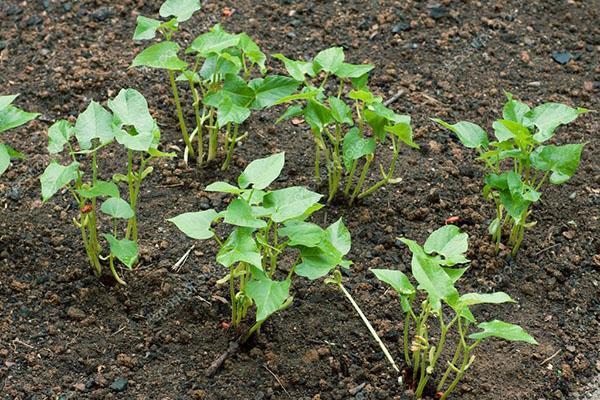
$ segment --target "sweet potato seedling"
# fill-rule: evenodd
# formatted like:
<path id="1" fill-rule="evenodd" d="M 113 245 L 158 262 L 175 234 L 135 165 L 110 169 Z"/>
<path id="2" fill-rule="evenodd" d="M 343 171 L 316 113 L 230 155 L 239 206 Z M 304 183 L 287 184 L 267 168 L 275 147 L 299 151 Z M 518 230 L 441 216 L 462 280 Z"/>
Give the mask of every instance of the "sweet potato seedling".
<path id="1" fill-rule="evenodd" d="M 293 276 L 298 275 L 314 280 L 325 276 L 338 266 L 349 267 L 350 262 L 343 257 L 350 251 L 351 240 L 349 232 L 340 219 L 325 229 L 305 220 L 323 206 L 319 202 L 322 196 L 303 187 L 296 186 L 275 190 L 266 189 L 279 176 L 284 164 L 284 152 L 251 162 L 238 178 L 237 185 L 217 181 L 205 189 L 210 192 L 218 192 L 230 194 L 234 197 L 225 210 L 218 212 L 212 209 L 182 214 L 170 219 L 185 235 L 198 240 L 214 239 L 220 247 L 215 260 L 229 271 L 218 283 L 229 283 L 231 310 L 231 324 L 238 327 L 252 305 L 256 304 L 256 321 L 243 338 L 242 343 L 255 332 L 270 315 L 289 306 L 293 300 L 290 291 Z M 228 237 L 222 240 L 212 223 L 229 226 Z M 286 250 L 293 254 L 292 263 L 286 262 L 285 270 L 280 261 Z"/>
<path id="2" fill-rule="evenodd" d="M 209 162 L 216 159 L 220 142 L 226 155 L 221 169 L 228 169 L 236 145 L 248 135 L 240 133 L 240 125 L 250 117 L 252 111 L 266 108 L 274 104 L 276 100 L 294 92 L 300 84 L 291 78 L 280 76 L 264 76 L 266 56 L 255 42 L 245 33 L 233 34 L 226 32 L 219 24 L 195 38 L 184 53 L 193 59 L 190 64 L 179 57 L 180 46 L 171 40 L 176 28 L 176 22 L 180 20 L 176 17 L 174 22 L 162 23 L 154 19 L 148 32 L 149 18 L 139 17 L 134 40 L 152 39 L 157 31 L 163 35 L 163 41 L 148 47 L 135 57 L 131 66 L 136 67 L 141 66 L 164 69 L 168 72 L 181 130 L 189 156 L 196 159 L 201 166 L 205 159 Z M 196 128 L 190 134 L 188 130 L 177 82 L 186 82 L 190 90 Z M 195 140 L 197 144 L 195 151 L 192 144 Z M 164 13 L 161 7 L 161 16 L 169 16 Z M 193 2 L 183 2 L 187 6 Z"/>
<path id="3" fill-rule="evenodd" d="M 279 99 L 275 104 L 292 103 L 279 120 L 302 116 L 311 129 L 315 143 L 315 177 L 320 180 L 320 163 L 323 157 L 326 163 L 328 187 L 328 201 L 332 200 L 337 193 L 341 191 L 351 204 L 357 199 L 363 198 L 389 183 L 400 182 L 394 175 L 401 142 L 413 148 L 418 148 L 412 137 L 411 118 L 407 115 L 399 115 L 384 105 L 381 97 L 374 95 L 368 88 L 368 74 L 375 67 L 367 64 L 354 64 L 346 63 L 343 49 L 339 46 L 320 51 L 311 62 L 292 60 L 280 54 L 273 55 L 283 62 L 287 71 L 292 78 L 304 83 L 299 92 Z M 389 165 L 378 164 L 382 179 L 367 187 L 370 169 L 374 165 L 376 150 L 390 144 L 393 152 Z"/>
<path id="4" fill-rule="evenodd" d="M 411 269 L 412 275 L 417 284 L 416 288 L 408 276 L 399 270 L 377 269 L 371 270 L 379 280 L 391 286 L 397 294 L 404 317 L 401 345 L 406 367 L 403 372 L 404 383 L 413 389 L 417 399 L 421 399 L 430 380 L 437 378 L 437 384 L 428 386 L 439 394 L 441 400 L 447 399 L 455 389 L 475 360 L 474 352 L 478 345 L 485 339 L 493 337 L 509 341 L 520 341 L 532 344 L 537 344 L 534 338 L 524 331 L 520 326 L 497 320 L 477 323 L 470 307 L 481 304 L 499 304 L 515 301 L 502 291 L 488 294 L 471 293 L 460 295 L 454 286 L 468 268 L 456 266 L 469 262 L 465 256 L 468 246 L 468 236 L 453 225 L 447 225 L 433 232 L 422 246 L 412 240 L 404 238 L 398 239 L 408 246 L 412 254 Z M 396 370 L 398 369 L 389 353 L 356 304 L 351 300 L 371 330 Z M 451 359 L 443 366 L 439 366 L 445 347 L 454 346 Z M 350 299 L 351 297 L 343 287 L 339 276 L 329 281 L 339 285 Z M 456 340 L 450 342 L 448 334 L 452 331 L 457 335 Z M 439 325 L 439 330 L 430 329 L 435 322 Z M 476 324 L 478 331 L 471 332 L 471 328 Z"/>
<path id="5" fill-rule="evenodd" d="M 158 150 L 160 132 L 156 123 L 149 112 L 147 102 L 140 93 L 132 89 L 124 89 L 113 99 L 108 101 L 108 106 L 112 113 L 96 102 L 92 101 L 84 112 L 79 115 L 74 125 L 66 120 L 57 121 L 49 129 L 48 151 L 52 154 L 59 154 L 66 150 L 70 160 L 69 165 L 63 165 L 53 159 L 40 178 L 43 202 L 47 201 L 65 187 L 78 205 L 79 215 L 72 220 L 80 230 L 85 250 L 94 273 L 99 277 L 103 270 L 103 261 L 108 260 L 110 271 L 117 282 L 124 284 L 115 267 L 115 258 L 131 269 L 137 261 L 138 253 L 137 205 L 139 200 L 141 183 L 152 171 L 152 167 L 148 165 L 151 160 L 158 157 L 173 156 Z M 127 173 L 114 175 L 111 180 L 101 180 L 97 155 L 115 141 L 127 151 Z M 110 218 L 110 231 L 102 235 L 108 244 L 109 249 L 108 256 L 103 256 L 103 248 L 100 241 L 98 205 L 98 200 L 102 201 L 99 211 Z M 121 198 L 118 183 L 126 182 L 129 196 L 129 202 Z M 128 222 L 122 238 L 118 238 L 118 223 L 121 219 Z M 88 161 L 87 169 L 81 162 Z M 86 169 L 89 176 L 86 180 Z"/>
<path id="6" fill-rule="evenodd" d="M 584 144 L 574 144 L 554 145 L 545 143 L 553 137 L 557 128 L 573 121 L 580 115 L 589 111 L 583 108 L 573 108 L 559 103 L 546 103 L 532 109 L 527 105 L 514 99 L 511 94 L 507 93 L 508 100 L 503 109 L 503 118 L 495 121 L 492 126 L 496 140 L 491 142 L 486 131 L 474 123 L 462 121 L 452 125 L 439 119 L 433 120 L 455 133 L 464 146 L 475 149 L 479 152 L 479 160 L 483 162 L 486 170 L 483 193 L 484 197 L 495 204 L 496 215 L 488 227 L 498 252 L 504 226 L 510 230 L 508 245 L 512 247 L 513 257 L 518 252 L 524 237 L 525 230 L 534 226 L 536 222 L 528 222 L 531 212 L 531 205 L 541 199 L 541 189 L 546 182 L 556 185 L 563 184 L 573 176 L 578 168 Z"/>
<path id="7" fill-rule="evenodd" d="M 26 112 L 11 104 L 19 96 L 17 95 L 0 96 L 0 134 L 5 132 L 10 129 L 18 127 L 36 118 L 40 114 Z M 12 159 L 21 159 L 25 158 L 23 154 L 6 144 L 0 142 L 0 176 L 6 171 L 9 166 Z"/>

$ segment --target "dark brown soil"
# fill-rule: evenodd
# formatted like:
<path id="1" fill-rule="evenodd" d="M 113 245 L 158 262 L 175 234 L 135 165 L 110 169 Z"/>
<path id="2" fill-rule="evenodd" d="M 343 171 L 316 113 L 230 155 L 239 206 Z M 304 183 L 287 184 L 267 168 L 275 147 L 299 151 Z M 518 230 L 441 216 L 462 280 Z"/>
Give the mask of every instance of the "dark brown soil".
<path id="1" fill-rule="evenodd" d="M 285 149 L 288 161 L 279 185 L 314 185 L 311 175 L 312 149 L 309 132 L 289 124 L 272 125 L 276 109 L 257 115 L 246 125 L 252 139 L 239 149 L 234 168 L 225 173 L 187 169 L 177 160 L 159 162 L 144 189 L 141 210 L 141 238 L 144 254 L 139 268 L 124 274 L 129 287 L 109 287 L 92 277 L 76 231 L 69 222 L 75 213 L 67 196 L 59 196 L 42 206 L 38 178 L 48 161 L 45 132 L 51 120 L 79 114 L 91 99 L 103 102 L 124 87 L 138 88 L 147 98 L 161 123 L 165 143 L 182 147 L 164 75 L 126 69 L 140 47 L 131 40 L 136 14 L 155 15 L 160 1 L 48 0 L 0 2 L 0 82 L 2 94 L 20 93 L 19 106 L 42 113 L 42 119 L 2 137 L 29 155 L 27 162 L 16 162 L 0 180 L 0 395 L 1 399 L 408 399 L 394 373 L 345 298 L 333 288 L 297 279 L 294 305 L 265 324 L 255 343 L 231 358 L 214 378 L 204 378 L 205 368 L 227 348 L 233 333 L 222 329 L 229 310 L 216 296 L 227 296 L 214 282 L 224 273 L 214 261 L 215 246 L 200 242 L 179 274 L 169 269 L 192 244 L 164 220 L 181 212 L 221 206 L 222 199 L 201 191 L 211 181 L 235 177 L 248 161 Z M 317 214 L 318 222 L 329 223 L 342 215 L 352 232 L 354 266 L 345 282 L 399 361 L 400 307 L 367 270 L 372 267 L 407 268 L 409 252 L 394 240 L 402 235 L 421 240 L 452 215 L 470 235 L 472 268 L 462 281 L 460 290 L 506 290 L 520 305 L 476 309 L 481 319 L 498 318 L 521 324 L 541 342 L 539 348 L 490 340 L 479 349 L 475 365 L 454 398 L 470 400 L 600 399 L 600 251 L 599 224 L 600 188 L 598 114 L 588 114 L 557 134 L 557 142 L 587 142 L 579 172 L 565 186 L 549 187 L 534 212 L 539 224 L 529 234 L 517 259 L 494 254 L 485 232 L 492 212 L 481 196 L 482 171 L 472 155 L 451 136 L 433 125 L 428 118 L 468 119 L 490 126 L 504 102 L 503 89 L 530 103 L 557 101 L 599 110 L 600 2 L 596 1 L 442 1 L 441 9 L 432 2 L 374 0 L 312 1 L 288 0 L 254 1 L 213 1 L 188 23 L 181 40 L 189 40 L 220 20 L 229 31 L 247 31 L 270 53 L 280 52 L 293 57 L 310 56 L 329 45 L 344 45 L 351 61 L 375 63 L 371 88 L 386 98 L 403 89 L 404 93 L 392 108 L 412 115 L 420 151 L 405 151 L 400 162 L 402 183 L 382 191 L 352 208 L 336 204 Z M 102 161 L 105 174 L 124 168 L 117 154 Z M 552 51 L 569 51 L 574 59 L 562 66 L 553 60 Z M 128 386 L 120 392 L 110 387 L 118 379 L 127 379 Z M 223 17 L 225 6 L 235 11 L 230 17 Z"/>

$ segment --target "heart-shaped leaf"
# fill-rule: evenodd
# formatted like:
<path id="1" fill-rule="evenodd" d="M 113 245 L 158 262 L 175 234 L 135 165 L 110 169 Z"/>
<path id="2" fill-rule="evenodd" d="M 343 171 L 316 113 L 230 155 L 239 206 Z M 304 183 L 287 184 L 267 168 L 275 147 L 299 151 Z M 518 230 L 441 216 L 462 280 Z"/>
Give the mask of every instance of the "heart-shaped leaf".
<path id="1" fill-rule="evenodd" d="M 138 257 L 138 245 L 133 240 L 123 239 L 119 240 L 110 234 L 103 234 L 104 238 L 108 241 L 111 253 L 120 261 L 131 270 L 137 261 Z"/>
<path id="2" fill-rule="evenodd" d="M 176 17 L 179 22 L 183 22 L 191 18 L 193 14 L 197 11 L 201 9 L 200 0 L 166 0 L 161 6 L 159 12 L 160 16 L 164 18 L 171 16 Z"/>
<path id="3" fill-rule="evenodd" d="M 264 208 L 268 210 L 271 214 L 271 219 L 275 222 L 280 223 L 291 219 L 295 219 L 301 217 L 314 206 L 318 203 L 322 196 L 303 187 L 290 187 L 270 192 L 264 197 L 263 202 Z"/>
<path id="4" fill-rule="evenodd" d="M 178 55 L 180 47 L 177 43 L 169 41 L 164 41 L 152 45 L 148 47 L 135 57 L 131 66 L 134 67 L 144 66 L 152 68 L 163 69 L 178 71 L 182 71 L 186 69 L 187 63 L 179 58 Z"/>
<path id="5" fill-rule="evenodd" d="M 532 164 L 537 168 L 544 171 L 552 171 L 550 178 L 550 182 L 554 184 L 562 184 L 571 178 L 579 167 L 581 155 L 584 144 L 566 144 L 568 145 L 556 146 L 557 145 L 540 146 L 535 149 L 531 156 Z"/>
<path id="6" fill-rule="evenodd" d="M 181 231 L 186 235 L 191 238 L 199 240 L 203 240 L 208 239 L 214 236 L 214 234 L 210 228 L 213 221 L 217 218 L 218 214 L 215 210 L 210 209 L 199 212 L 184 213 L 172 218 L 168 219 L 168 221 L 174 223 L 180 231 Z"/>
<path id="7" fill-rule="evenodd" d="M 265 158 L 254 160 L 247 166 L 238 179 L 238 184 L 240 188 L 244 189 L 251 186 L 255 189 L 260 190 L 264 189 L 270 185 L 280 174 L 285 162 L 285 153 L 281 152 Z"/>
<path id="8" fill-rule="evenodd" d="M 351 168 L 353 161 L 358 159 L 364 156 L 375 152 L 376 144 L 375 140 L 372 138 L 367 139 L 363 137 L 358 128 L 354 127 L 347 132 L 344 138 L 342 146 L 343 160 L 346 171 Z"/>
<path id="9" fill-rule="evenodd" d="M 88 106 L 85 111 L 78 116 L 75 126 L 75 135 L 81 149 L 86 150 L 91 149 L 91 141 L 94 139 L 99 139 L 102 144 L 106 143 L 112 140 L 114 136 L 112 123 L 113 119 L 112 115 L 106 109 L 93 100 Z"/>
<path id="10" fill-rule="evenodd" d="M 63 166 L 54 161 L 52 161 L 46 168 L 44 172 L 40 177 L 42 197 L 44 202 L 53 196 L 56 192 L 64 187 L 72 181 L 78 178 L 79 163 L 74 161 L 67 166 Z"/>
<path id="11" fill-rule="evenodd" d="M 254 266 L 257 268 L 262 269 L 262 257 L 255 240 L 252 235 L 254 229 L 239 227 L 234 229 L 218 252 L 216 259 L 220 264 L 228 268 L 229 268 L 238 262 L 244 262 Z"/>
<path id="12" fill-rule="evenodd" d="M 112 182 L 103 181 L 99 180 L 93 187 L 89 188 L 84 188 L 76 190 L 78 194 L 85 198 L 108 197 L 119 197 L 120 195 L 118 186 Z"/>
<path id="13" fill-rule="evenodd" d="M 100 210 L 104 213 L 116 219 L 129 219 L 134 217 L 134 211 L 131 207 L 129 203 L 119 197 L 111 197 L 102 203 Z"/>
<path id="14" fill-rule="evenodd" d="M 475 124 L 467 121 L 461 121 L 453 125 L 445 122 L 440 119 L 432 119 L 434 121 L 455 133 L 464 146 L 470 148 L 481 148 L 479 147 L 487 148 L 489 142 L 487 134 L 482 128 Z"/>
<path id="15" fill-rule="evenodd" d="M 291 283 L 289 279 L 282 281 L 275 281 L 268 278 L 266 274 L 259 270 L 253 269 L 253 278 L 246 286 L 245 293 L 253 300 L 257 307 L 256 318 L 257 321 L 265 321 L 269 316 L 283 308 L 287 304 L 289 297 L 289 290 Z"/>
<path id="16" fill-rule="evenodd" d="M 151 40 L 156 36 L 156 32 L 161 25 L 161 21 L 143 16 L 137 16 L 136 27 L 133 38 L 135 40 Z"/>
<path id="17" fill-rule="evenodd" d="M 484 331 L 470 334 L 468 338 L 475 339 L 483 339 L 491 337 L 495 337 L 509 341 L 521 341 L 532 344 L 537 345 L 538 343 L 533 337 L 523 330 L 523 328 L 517 325 L 512 324 L 497 320 L 478 324 L 478 328 Z"/>

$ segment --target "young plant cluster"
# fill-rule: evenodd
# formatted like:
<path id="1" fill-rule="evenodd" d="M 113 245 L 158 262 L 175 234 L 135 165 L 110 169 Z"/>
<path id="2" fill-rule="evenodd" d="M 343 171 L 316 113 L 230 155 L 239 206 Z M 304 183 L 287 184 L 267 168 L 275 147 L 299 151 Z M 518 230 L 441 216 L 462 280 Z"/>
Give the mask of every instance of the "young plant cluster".
<path id="1" fill-rule="evenodd" d="M 73 221 L 80 231 L 89 262 L 96 276 L 102 276 L 104 261 L 108 260 L 110 271 L 117 282 L 124 284 L 115 267 L 115 258 L 131 269 L 138 259 L 138 227 L 136 214 L 142 181 L 154 170 L 148 163 L 155 158 L 173 156 L 158 150 L 160 132 L 156 123 L 150 114 L 145 98 L 134 89 L 122 89 L 114 99 L 108 101 L 108 107 L 112 113 L 94 101 L 78 116 L 74 125 L 66 120 L 58 120 L 49 129 L 48 151 L 52 154 L 67 153 L 70 163 L 65 166 L 55 160 L 51 161 L 40 178 L 43 201 L 47 201 L 63 188 L 67 189 L 78 206 L 79 214 Z M 104 180 L 98 164 L 99 154 L 115 141 L 127 152 L 127 172 L 113 175 L 111 180 Z M 109 245 L 108 255 L 104 252 L 99 231 L 100 219 L 98 211 L 110 218 L 109 228 L 102 236 Z M 129 202 L 121 197 L 118 183 L 126 183 Z M 118 221 L 126 220 L 126 229 L 119 240 L 118 236 Z M 87 161 L 87 169 L 81 162 Z"/>
<path id="2" fill-rule="evenodd" d="M 547 182 L 557 185 L 567 182 L 575 173 L 578 168 L 584 144 L 568 144 L 560 145 L 546 144 L 554 135 L 557 128 L 573 121 L 580 115 L 589 111 L 583 108 L 574 108 L 558 103 L 546 103 L 532 109 L 527 105 L 514 99 L 511 94 L 507 93 L 508 100 L 503 107 L 503 118 L 495 121 L 492 126 L 496 140 L 491 142 L 486 131 L 474 123 L 462 121 L 452 125 L 439 119 L 433 120 L 456 134 L 464 146 L 475 149 L 479 152 L 479 160 L 483 161 L 486 171 L 483 193 L 484 197 L 495 204 L 496 216 L 488 226 L 498 252 L 504 228 L 510 230 L 508 242 L 514 256 L 518 251 L 524 238 L 525 229 L 535 226 L 536 222 L 528 222 L 531 212 L 531 205 L 539 201 L 541 197 L 540 189 Z"/>
<path id="3" fill-rule="evenodd" d="M 0 96 L 0 134 L 12 129 L 20 126 L 36 118 L 40 114 L 26 112 L 11 104 L 19 95 L 14 95 Z M 22 159 L 26 157 L 23 154 L 6 144 L 0 142 L 0 176 L 6 171 L 9 166 L 12 159 Z"/>
<path id="4" fill-rule="evenodd" d="M 294 92 L 300 83 L 291 78 L 274 75 L 266 75 L 266 57 L 257 44 L 245 33 L 235 34 L 228 33 L 218 23 L 210 31 L 196 37 L 184 53 L 190 57 L 191 63 L 179 58 L 180 47 L 173 39 L 179 28 L 179 23 L 186 21 L 200 8 L 199 0 L 182 1 L 166 0 L 160 8 L 160 17 L 169 18 L 166 22 L 139 15 L 134 36 L 135 40 L 152 40 L 158 32 L 162 37 L 161 41 L 148 47 L 135 57 L 131 67 L 147 67 L 167 70 L 181 131 L 186 147 L 187 155 L 195 159 L 199 165 L 216 159 L 220 142 L 226 156 L 221 169 L 228 169 L 236 144 L 246 137 L 247 133 L 241 134 L 240 125 L 249 118 L 251 112 L 272 106 L 278 99 Z M 188 84 L 195 121 L 195 130 L 189 132 L 177 82 L 184 82 Z"/>
<path id="5" fill-rule="evenodd" d="M 218 212 L 213 209 L 182 214 L 170 219 L 185 235 L 197 240 L 214 239 L 219 247 L 215 260 L 227 270 L 227 274 L 218 281 L 222 284 L 229 283 L 232 325 L 236 327 L 242 323 L 253 304 L 256 306 L 255 322 L 244 337 L 243 342 L 272 314 L 288 307 L 293 301 L 290 291 L 292 279 L 296 275 L 315 280 L 325 276 L 338 266 L 346 268 L 352 264 L 343 257 L 350 251 L 351 243 L 350 234 L 341 219 L 324 229 L 315 224 L 306 221 L 311 214 L 323 207 L 319 202 L 322 196 L 303 187 L 296 186 L 275 190 L 267 189 L 279 175 L 284 165 L 284 152 L 251 162 L 238 178 L 237 185 L 224 182 L 215 182 L 207 187 L 205 191 L 231 194 L 233 198 L 225 210 Z M 228 237 L 222 240 L 212 224 L 227 225 Z"/>
<path id="6" fill-rule="evenodd" d="M 498 320 L 478 323 L 469 308 L 476 305 L 515 302 L 506 293 L 500 292 L 487 294 L 471 293 L 460 295 L 455 285 L 468 268 L 457 266 L 469 262 L 465 256 L 468 246 L 468 236 L 453 225 L 447 225 L 433 232 L 422 246 L 410 239 L 399 238 L 412 252 L 411 273 L 418 286 L 414 285 L 408 276 L 399 270 L 371 269 L 379 280 L 391 286 L 398 295 L 404 319 L 403 324 L 402 351 L 406 367 L 403 371 L 404 383 L 414 390 L 416 398 L 422 398 L 426 389 L 437 394 L 437 398 L 444 400 L 450 396 L 475 360 L 474 351 L 483 340 L 493 337 L 509 341 L 520 341 L 532 344 L 538 343 L 519 326 Z M 343 287 L 339 275 L 328 281 L 338 284 L 350 299 L 395 368 L 398 369 L 390 354 L 350 295 Z M 440 360 L 449 347 L 453 357 L 445 363 Z M 450 343 L 448 334 L 453 331 L 458 337 L 457 343 Z M 440 326 L 437 330 L 430 328 L 435 322 Z M 475 324 L 479 331 L 470 332 Z M 437 384 L 430 383 L 435 377 Z"/>
<path id="7" fill-rule="evenodd" d="M 418 148 L 412 137 L 411 118 L 407 115 L 399 115 L 384 105 L 381 97 L 373 94 L 368 88 L 368 74 L 375 66 L 367 64 L 356 65 L 345 62 L 345 55 L 342 47 L 332 47 L 318 53 L 311 62 L 292 60 L 279 53 L 273 56 L 281 60 L 290 76 L 303 84 L 299 92 L 278 100 L 277 104 L 292 103 L 279 120 L 301 116 L 310 127 L 315 143 L 315 177 L 320 180 L 320 162 L 324 159 L 327 172 L 328 202 L 332 200 L 336 194 L 342 193 L 351 204 L 357 199 L 363 198 L 389 183 L 400 182 L 394 175 L 401 143 L 414 148 Z M 371 185 L 367 185 L 370 170 L 373 166 L 377 149 L 391 145 L 393 151 L 391 160 L 388 165 L 379 164 L 381 179 Z"/>

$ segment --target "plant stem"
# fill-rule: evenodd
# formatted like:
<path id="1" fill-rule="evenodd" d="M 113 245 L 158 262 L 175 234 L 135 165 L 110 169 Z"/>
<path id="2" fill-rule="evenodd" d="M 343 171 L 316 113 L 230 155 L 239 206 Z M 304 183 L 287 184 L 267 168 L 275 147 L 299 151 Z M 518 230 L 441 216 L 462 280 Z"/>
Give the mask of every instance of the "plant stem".
<path id="1" fill-rule="evenodd" d="M 111 272 L 116 281 L 120 284 L 126 286 L 126 282 L 121 279 L 116 271 L 114 264 L 114 257 L 112 253 L 109 256 L 109 264 Z"/>
<path id="2" fill-rule="evenodd" d="M 195 88 L 193 78 L 188 79 L 194 102 L 193 106 L 195 115 L 197 132 L 197 164 L 202 167 L 204 155 L 203 142 L 203 117 L 200 116 L 200 100 L 197 89 Z"/>
<path id="3" fill-rule="evenodd" d="M 318 142 L 316 138 L 315 139 L 315 159 L 314 172 L 317 183 L 320 182 L 320 147 Z"/>
<path id="4" fill-rule="evenodd" d="M 346 184 L 344 190 L 344 194 L 347 198 L 348 197 L 350 190 L 352 186 L 357 168 L 358 163 L 358 159 L 355 159 L 352 164 L 350 171 L 347 173 Z"/>
<path id="5" fill-rule="evenodd" d="M 207 161 L 211 161 L 215 159 L 217 154 L 218 136 L 218 130 L 215 126 L 214 115 L 214 110 L 212 107 L 209 112 L 209 141 L 208 150 Z"/>
<path id="6" fill-rule="evenodd" d="M 410 358 L 409 349 L 409 336 L 410 322 L 410 318 L 411 318 L 409 313 L 406 313 L 405 316 L 404 326 L 403 339 L 403 344 L 405 361 L 407 365 L 407 366 L 411 367 L 412 365 Z"/>
<path id="7" fill-rule="evenodd" d="M 176 110 L 180 125 L 180 127 L 184 142 L 188 150 L 190 157 L 195 158 L 195 153 L 193 148 L 190 142 L 189 134 L 186 126 L 178 91 L 177 85 L 175 80 L 174 71 L 170 70 L 168 72 L 174 99 L 176 106 Z"/>
<path id="8" fill-rule="evenodd" d="M 237 305 L 235 289 L 235 280 L 234 269 L 232 266 L 230 269 L 230 297 L 232 308 L 232 324 L 233 326 L 237 326 Z"/>
<path id="9" fill-rule="evenodd" d="M 362 170 L 361 174 L 350 199 L 350 205 L 352 205 L 357 196 L 360 192 L 364 183 L 367 174 L 370 166 L 373 159 L 372 155 L 368 155 Z"/>
<path id="10" fill-rule="evenodd" d="M 235 147 L 237 138 L 238 136 L 239 126 L 240 125 L 236 124 L 234 126 L 234 130 L 233 135 L 229 140 L 229 144 L 226 158 L 221 168 L 222 171 L 227 170 L 229 167 Z"/>

